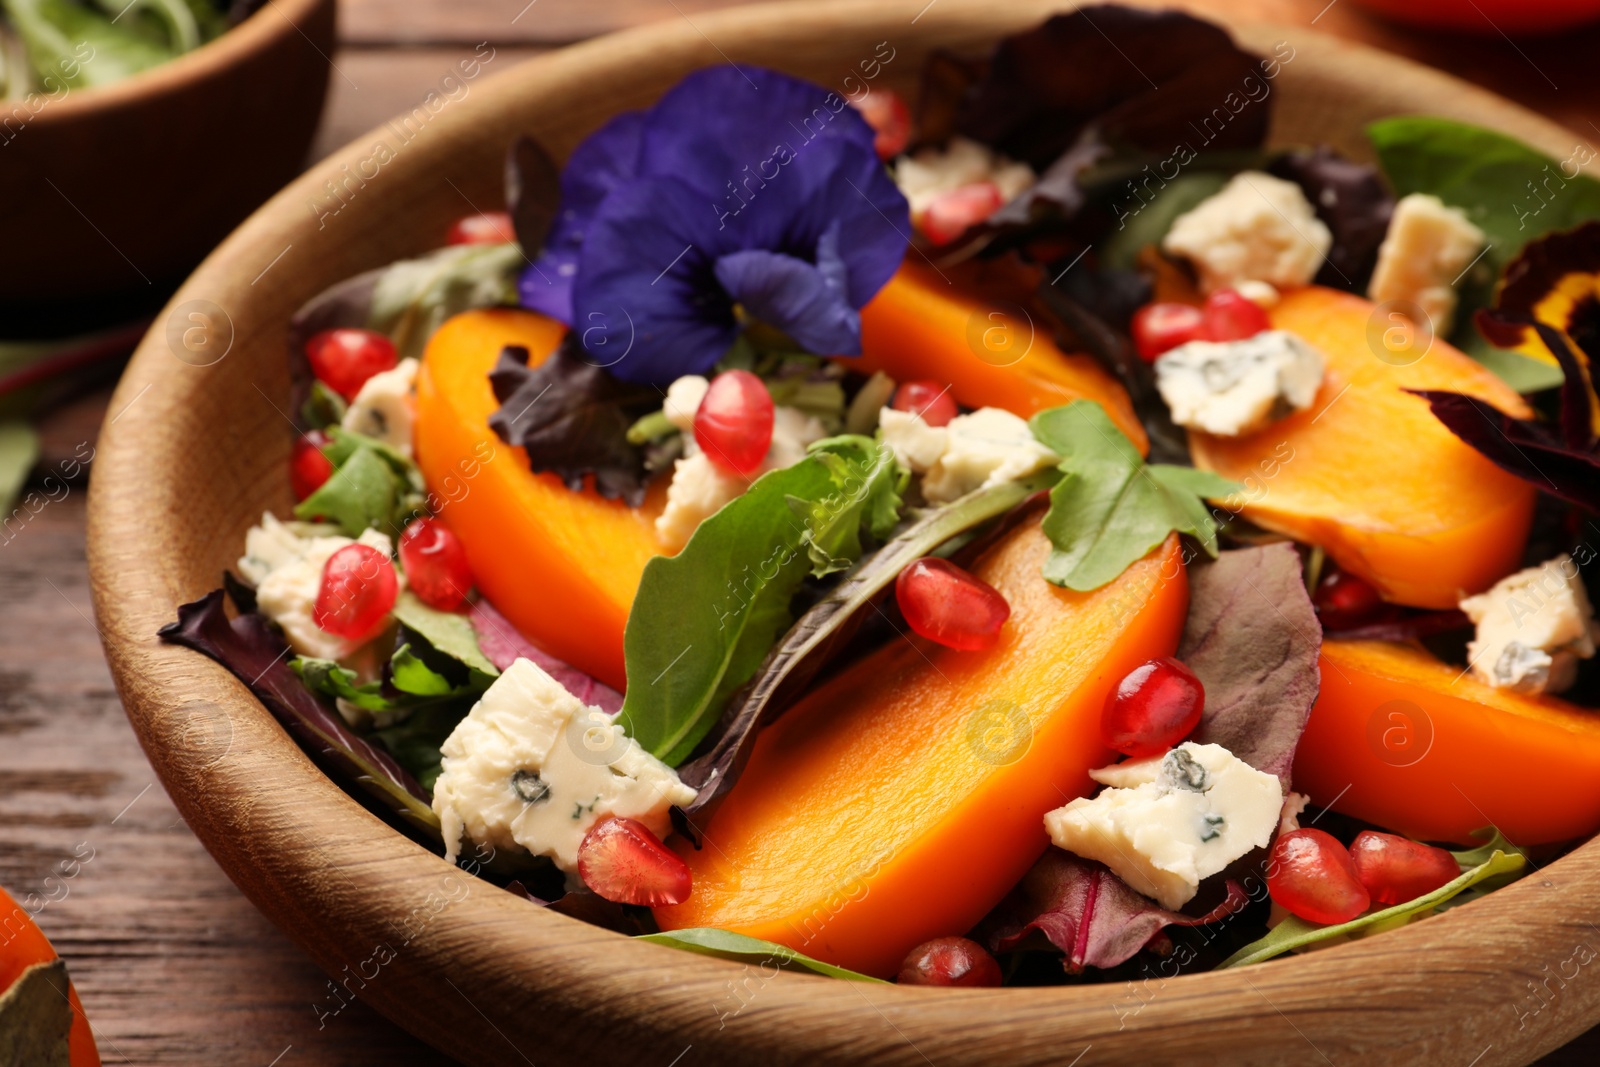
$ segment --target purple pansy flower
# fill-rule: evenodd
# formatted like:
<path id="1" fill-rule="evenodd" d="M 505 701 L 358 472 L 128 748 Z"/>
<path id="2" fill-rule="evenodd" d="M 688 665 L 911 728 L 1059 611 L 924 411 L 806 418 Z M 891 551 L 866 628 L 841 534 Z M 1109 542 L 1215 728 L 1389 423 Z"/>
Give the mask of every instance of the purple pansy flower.
<path id="1" fill-rule="evenodd" d="M 808 351 L 829 355 L 860 354 L 860 308 L 888 281 L 903 259 L 909 230 L 908 206 L 875 154 L 872 129 L 841 95 L 768 69 L 729 65 L 692 72 L 648 111 L 619 115 L 582 142 L 562 172 L 562 204 L 542 254 L 521 276 L 522 304 L 572 325 L 592 359 L 626 381 L 657 383 L 708 369 L 728 350 L 741 328 L 733 308 L 785 332 Z"/>

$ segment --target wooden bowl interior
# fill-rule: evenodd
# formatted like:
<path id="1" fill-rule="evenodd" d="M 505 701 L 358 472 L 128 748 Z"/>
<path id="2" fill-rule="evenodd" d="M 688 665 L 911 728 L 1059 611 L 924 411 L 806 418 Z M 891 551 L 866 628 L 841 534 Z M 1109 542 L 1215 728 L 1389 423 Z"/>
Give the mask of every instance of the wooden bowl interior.
<path id="1" fill-rule="evenodd" d="M 835 87 L 884 41 L 895 50 L 880 82 L 910 93 L 924 58 L 935 47 L 977 49 L 1063 5 L 952 0 L 858 4 L 828 0 L 726 11 L 623 33 L 538 59 L 492 81 L 472 80 L 404 141 L 391 124 L 361 138 L 280 193 L 220 246 L 178 293 L 141 346 L 111 406 L 93 481 L 89 537 L 96 606 L 119 691 L 153 764 L 187 820 L 231 877 L 345 989 L 318 1006 L 331 1026 L 342 998 L 356 994 L 437 1047 L 471 1063 L 670 1062 L 691 1045 L 695 1062 L 1064 1063 L 1090 1048 L 1089 1062 L 1526 1062 L 1577 1034 L 1600 1012 L 1600 985 L 1573 981 L 1530 1017 L 1525 989 L 1592 935 L 1600 884 L 1600 847 L 1591 844 L 1486 901 L 1372 940 L 1244 970 L 1077 988 L 935 991 L 837 982 L 714 960 L 632 941 L 540 910 L 452 867 L 395 833 L 324 776 L 239 684 L 211 662 L 154 640 L 178 605 L 215 587 L 262 511 L 289 507 L 286 326 L 297 305 L 332 282 L 434 245 L 454 216 L 499 202 L 502 152 L 515 135 L 529 131 L 562 156 L 611 113 L 647 104 L 687 70 L 732 59 L 775 66 Z M 1425 111 L 1503 128 L 1564 159 L 1571 135 L 1508 103 L 1421 67 L 1300 31 L 1245 25 L 1238 36 L 1260 53 L 1286 41 L 1294 54 L 1274 83 L 1277 141 L 1325 141 L 1362 156 L 1361 124 L 1380 115 Z M 391 155 L 330 214 L 315 212 L 326 187 L 380 155 Z M 198 367 L 176 338 L 196 324 L 214 332 L 220 361 Z"/>

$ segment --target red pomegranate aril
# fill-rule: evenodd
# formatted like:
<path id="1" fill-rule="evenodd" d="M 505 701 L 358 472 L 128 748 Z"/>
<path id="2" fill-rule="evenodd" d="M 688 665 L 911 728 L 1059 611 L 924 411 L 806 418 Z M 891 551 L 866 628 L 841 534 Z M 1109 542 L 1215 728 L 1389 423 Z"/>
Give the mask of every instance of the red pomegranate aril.
<path id="1" fill-rule="evenodd" d="M 903 152 L 911 136 L 911 111 L 905 100 L 892 90 L 877 88 L 869 90 L 862 98 L 850 101 L 875 132 L 874 148 L 879 160 L 888 160 Z"/>
<path id="2" fill-rule="evenodd" d="M 1303 828 L 1279 835 L 1270 852 L 1267 880 L 1271 898 L 1299 918 L 1322 924 L 1335 924 L 1349 921 L 1366 911 L 1371 902 L 1369 893 L 1358 878 L 1350 853 L 1337 839 L 1319 829 Z"/>
<path id="3" fill-rule="evenodd" d="M 1374 620 L 1383 611 L 1385 606 L 1378 591 L 1371 585 L 1356 575 L 1335 569 L 1321 578 L 1313 597 L 1314 607 L 1324 628 L 1330 631 L 1348 630 Z"/>
<path id="4" fill-rule="evenodd" d="M 1234 289 L 1221 289 L 1207 296 L 1202 312 L 1204 320 L 1204 338 L 1213 341 L 1230 341 L 1248 338 L 1270 328 L 1270 320 L 1265 310 Z"/>
<path id="5" fill-rule="evenodd" d="M 1001 984 L 1002 974 L 999 964 L 982 946 L 967 938 L 953 936 L 933 939 L 914 948 L 906 957 L 896 979 L 899 984 L 968 987 L 996 987 Z"/>
<path id="6" fill-rule="evenodd" d="M 1151 363 L 1162 354 L 1180 345 L 1201 338 L 1205 318 L 1201 309 L 1188 304 L 1169 302 L 1158 302 L 1141 306 L 1132 317 L 1131 330 L 1136 349 L 1141 358 Z"/>
<path id="7" fill-rule="evenodd" d="M 770 394 L 761 379 L 750 371 L 734 370 L 719 374 L 711 383 L 696 413 L 694 426 L 695 440 L 714 464 L 734 473 L 748 475 L 759 468 L 770 447 L 774 421 L 774 407 Z"/>
<path id="8" fill-rule="evenodd" d="M 998 186 L 989 180 L 966 184 L 941 194 L 926 207 L 917 221 L 918 227 L 933 245 L 943 245 L 955 240 L 972 227 L 985 220 L 1003 205 L 1004 200 Z"/>
<path id="9" fill-rule="evenodd" d="M 990 648 L 997 642 L 1002 628 L 1010 613 L 1009 604 L 998 591 L 948 560 L 925 556 L 909 564 L 897 577 L 895 589 L 898 606 L 912 630 L 921 636 L 952 649 L 974 651 Z"/>
<path id="10" fill-rule="evenodd" d="M 476 244 L 500 244 L 515 240 L 514 224 L 509 213 L 502 211 L 491 211 L 464 216 L 453 223 L 447 235 L 447 244 L 453 245 Z"/>
<path id="11" fill-rule="evenodd" d="M 454 533 L 440 520 L 430 517 L 420 517 L 407 526 L 399 541 L 398 551 L 408 585 L 424 603 L 439 610 L 456 611 L 465 604 L 472 582 L 472 576 L 464 548 Z"/>
<path id="12" fill-rule="evenodd" d="M 332 554 L 324 567 L 321 585 L 313 609 L 313 621 L 321 630 L 352 640 L 360 640 L 371 636 L 380 626 L 393 607 L 398 593 L 398 582 L 395 570 L 388 556 L 370 546 L 358 543 L 345 546 Z"/>
<path id="13" fill-rule="evenodd" d="M 354 328 L 338 328 L 315 333 L 306 344 L 306 353 L 314 376 L 347 401 L 354 399 L 363 384 L 375 374 L 395 368 L 397 361 L 396 348 L 387 336 L 370 330 Z"/>
<path id="14" fill-rule="evenodd" d="M 1180 661 L 1167 657 L 1147 661 L 1128 673 L 1108 696 L 1101 716 L 1101 736 L 1108 747 L 1134 758 L 1154 756 L 1181 742 L 1199 724 L 1204 708 L 1204 688 L 1197 676 Z"/>
<path id="15" fill-rule="evenodd" d="M 1389 906 L 1408 902 L 1433 891 L 1460 876 L 1461 866 L 1448 851 L 1396 835 L 1374 831 L 1361 831 L 1351 843 L 1349 851 L 1357 878 L 1366 889 L 1374 903 Z"/>
<path id="16" fill-rule="evenodd" d="M 595 824 L 586 835 L 578 850 L 578 872 L 584 884 L 599 896 L 617 903 L 656 907 L 683 903 L 689 898 L 692 887 L 692 876 L 688 866 L 643 824 L 631 818 L 609 817 Z"/>
<path id="17" fill-rule="evenodd" d="M 943 427 L 959 414 L 959 408 L 950 393 L 950 385 L 932 380 L 913 380 L 902 383 L 895 391 L 891 405 L 894 410 L 914 413 L 930 426 Z"/>
<path id="18" fill-rule="evenodd" d="M 292 448 L 290 464 L 290 477 L 292 490 L 297 501 L 303 501 L 324 484 L 334 472 L 334 465 L 321 450 L 330 441 L 322 430 L 312 430 L 296 439 Z"/>

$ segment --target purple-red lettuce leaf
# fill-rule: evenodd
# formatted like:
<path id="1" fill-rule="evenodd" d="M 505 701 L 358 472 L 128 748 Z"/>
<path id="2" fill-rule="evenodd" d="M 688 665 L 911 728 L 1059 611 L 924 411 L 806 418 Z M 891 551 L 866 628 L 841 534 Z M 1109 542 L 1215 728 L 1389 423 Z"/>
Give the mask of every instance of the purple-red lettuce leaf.
<path id="1" fill-rule="evenodd" d="M 490 383 L 501 406 L 489 419 L 490 426 L 506 443 L 526 449 L 531 470 L 556 473 L 573 491 L 581 491 L 592 475 L 595 489 L 603 496 L 637 506 L 643 501 L 648 474 L 643 450 L 627 441 L 627 430 L 640 417 L 661 406 L 659 390 L 621 381 L 590 360 L 573 332 L 566 335 L 558 349 L 536 367 L 529 368 L 527 348 L 507 345 L 490 375 Z"/>
<path id="2" fill-rule="evenodd" d="M 1600 510 L 1600 451 L 1590 417 L 1596 388 L 1563 331 L 1520 313 L 1482 311 L 1476 316 L 1481 332 L 1493 343 L 1510 343 L 1530 327 L 1557 359 L 1563 374 L 1558 422 L 1555 426 L 1506 414 L 1482 399 L 1448 391 L 1411 390 L 1428 402 L 1435 417 L 1460 439 L 1501 468 L 1552 495 L 1595 512 Z"/>
<path id="3" fill-rule="evenodd" d="M 968 94 L 955 119 L 958 131 L 1028 164 L 1044 176 L 1040 183 L 1007 206 L 994 221 L 1002 225 L 1029 222 L 1037 206 L 1049 205 L 1069 215 L 1083 203 L 1077 175 L 1112 151 L 1129 151 L 1165 159 L 1186 145 L 1191 156 L 1200 151 L 1255 149 L 1263 143 L 1270 119 L 1270 89 L 1261 59 L 1237 47 L 1222 26 L 1179 12 L 1099 4 L 1052 17 L 1037 28 L 1003 39 L 984 75 Z"/>
<path id="4" fill-rule="evenodd" d="M 559 209 L 561 196 L 559 167 L 540 143 L 531 136 L 524 135 L 517 138 L 508 149 L 505 166 L 505 190 L 507 210 L 511 217 L 515 234 L 524 256 L 530 260 L 540 256 Z"/>
<path id="5" fill-rule="evenodd" d="M 538 665 L 578 699 L 586 704 L 599 707 L 608 714 L 616 714 L 622 706 L 622 694 L 533 645 L 487 601 L 480 599 L 469 609 L 468 618 L 477 634 L 479 645 L 484 655 L 500 670 L 506 670 L 517 658 L 526 658 Z"/>
<path id="6" fill-rule="evenodd" d="M 1325 640 L 1333 640 L 1409 641 L 1470 628 L 1474 625 L 1464 613 L 1455 609 L 1408 613 L 1342 630 L 1325 632 Z"/>
<path id="7" fill-rule="evenodd" d="M 313 694 L 289 666 L 290 650 L 279 633 L 264 616 L 248 612 L 229 620 L 224 607 L 224 592 L 219 588 L 198 600 L 180 606 L 178 620 L 160 629 L 161 640 L 195 650 L 221 664 L 242 681 L 289 733 L 332 776 L 371 795 L 379 804 L 436 843 L 440 841 L 440 823 L 421 784 L 387 753 L 352 731 L 332 707 Z"/>
<path id="8" fill-rule="evenodd" d="M 1225 900 L 1201 917 L 1166 910 L 1135 891 L 1103 865 L 1051 847 L 983 923 L 979 932 L 993 952 L 1007 952 L 1022 946 L 1033 933 L 1041 934 L 1064 954 L 1063 967 L 1068 973 L 1079 973 L 1088 967 L 1107 968 L 1123 963 L 1141 951 L 1168 926 L 1197 926 L 1216 922 L 1240 910 L 1250 902 L 1241 884 L 1227 879 Z"/>
<path id="9" fill-rule="evenodd" d="M 634 909 L 609 901 L 586 888 L 568 891 L 552 900 L 547 900 L 534 894 L 519 880 L 512 880 L 504 888 L 509 892 L 539 906 L 574 919 L 628 936 L 637 936 L 653 932 L 655 927 L 638 913 L 643 909 Z"/>
<path id="10" fill-rule="evenodd" d="M 1394 197 L 1374 166 L 1347 158 L 1327 145 L 1287 152 L 1268 168 L 1269 172 L 1299 185 L 1333 237 L 1332 245 L 1315 279 L 1316 283 L 1363 294 L 1376 262 L 1377 252 L 1387 232 L 1394 205 Z"/>
<path id="11" fill-rule="evenodd" d="M 1323 632 L 1304 584 L 1300 555 L 1290 543 L 1223 551 L 1214 562 L 1196 562 L 1189 565 L 1190 610 L 1177 655 L 1200 678 L 1206 694 L 1203 718 L 1189 740 L 1220 745 L 1255 768 L 1278 776 L 1287 789 L 1295 750 L 1320 688 L 1318 659 Z"/>

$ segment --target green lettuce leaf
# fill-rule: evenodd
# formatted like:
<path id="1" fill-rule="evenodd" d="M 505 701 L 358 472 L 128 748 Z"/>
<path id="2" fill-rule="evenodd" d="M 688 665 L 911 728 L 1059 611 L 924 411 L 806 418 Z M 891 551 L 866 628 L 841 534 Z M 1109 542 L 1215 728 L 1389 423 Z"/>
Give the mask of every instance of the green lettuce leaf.
<path id="1" fill-rule="evenodd" d="M 1532 239 L 1600 215 L 1600 183 L 1512 138 L 1487 129 L 1440 118 L 1409 116 L 1381 120 L 1366 127 L 1384 172 L 1398 196 L 1426 192 L 1461 210 L 1484 232 L 1489 248 L 1458 285 L 1460 302 L 1450 342 L 1480 361 L 1519 391 L 1533 391 L 1561 384 L 1559 367 L 1495 348 L 1482 338 L 1471 322 L 1473 310 L 1491 305 L 1494 287 L 1506 264 Z"/>
<path id="2" fill-rule="evenodd" d="M 430 607 L 408 589 L 397 597 L 393 613 L 400 623 L 425 641 L 435 650 L 465 664 L 470 670 L 478 672 L 491 679 L 500 673 L 481 649 L 476 632 L 467 614 L 443 611 Z"/>
<path id="3" fill-rule="evenodd" d="M 18 420 L 0 421 L 0 517 L 9 516 L 39 458 L 40 452 L 39 437 L 28 423 Z"/>
<path id="4" fill-rule="evenodd" d="M 527 262 L 520 247 L 514 243 L 446 246 L 419 258 L 394 262 L 377 274 L 371 293 L 367 326 L 392 337 L 400 358 L 420 357 L 429 338 L 448 317 L 472 308 L 516 303 L 516 277 Z"/>
<path id="5" fill-rule="evenodd" d="M 1115 579 L 1132 563 L 1144 557 L 1174 531 L 1192 536 L 1211 558 L 1217 555 L 1216 524 L 1203 497 L 1219 498 L 1243 491 L 1239 484 L 1195 468 L 1146 463 L 1133 443 L 1116 427 L 1099 403 L 1080 400 L 1035 414 L 1029 424 L 1037 440 L 1064 458 L 1059 468 L 1066 475 L 1051 492 L 1051 506 L 1042 527 L 1055 548 L 1043 568 L 1047 581 L 1079 591 L 1093 590 Z"/>
<path id="6" fill-rule="evenodd" d="M 635 939 L 734 961 L 797 969 L 824 976 L 849 980 L 886 984 L 882 980 L 817 960 L 782 945 L 717 928 L 703 927 L 641 935 Z"/>
<path id="7" fill-rule="evenodd" d="M 322 450 L 336 468 L 326 482 L 295 507 L 295 516 L 306 521 L 322 516 L 338 525 L 343 533 L 354 538 L 370 527 L 396 537 L 407 521 L 424 510 L 426 486 L 416 465 L 384 442 L 334 426 L 328 430 L 330 441 Z"/>
<path id="8" fill-rule="evenodd" d="M 1291 915 L 1262 938 L 1240 949 L 1221 963 L 1219 969 L 1257 963 L 1316 943 L 1359 937 L 1404 925 L 1438 911 L 1475 899 L 1520 877 L 1526 862 L 1526 856 L 1495 829 L 1491 841 L 1476 849 L 1452 853 L 1463 871 L 1460 876 L 1436 890 L 1408 902 L 1370 912 L 1342 924 L 1318 925 Z"/>
<path id="9" fill-rule="evenodd" d="M 821 577 L 849 567 L 863 553 L 862 531 L 878 542 L 884 541 L 899 521 L 903 493 L 911 473 L 898 465 L 891 449 L 864 435 L 843 435 L 813 443 L 809 453 L 826 466 L 837 490 L 819 501 L 792 501 L 797 513 L 813 532 L 807 547 L 814 577 Z"/>

